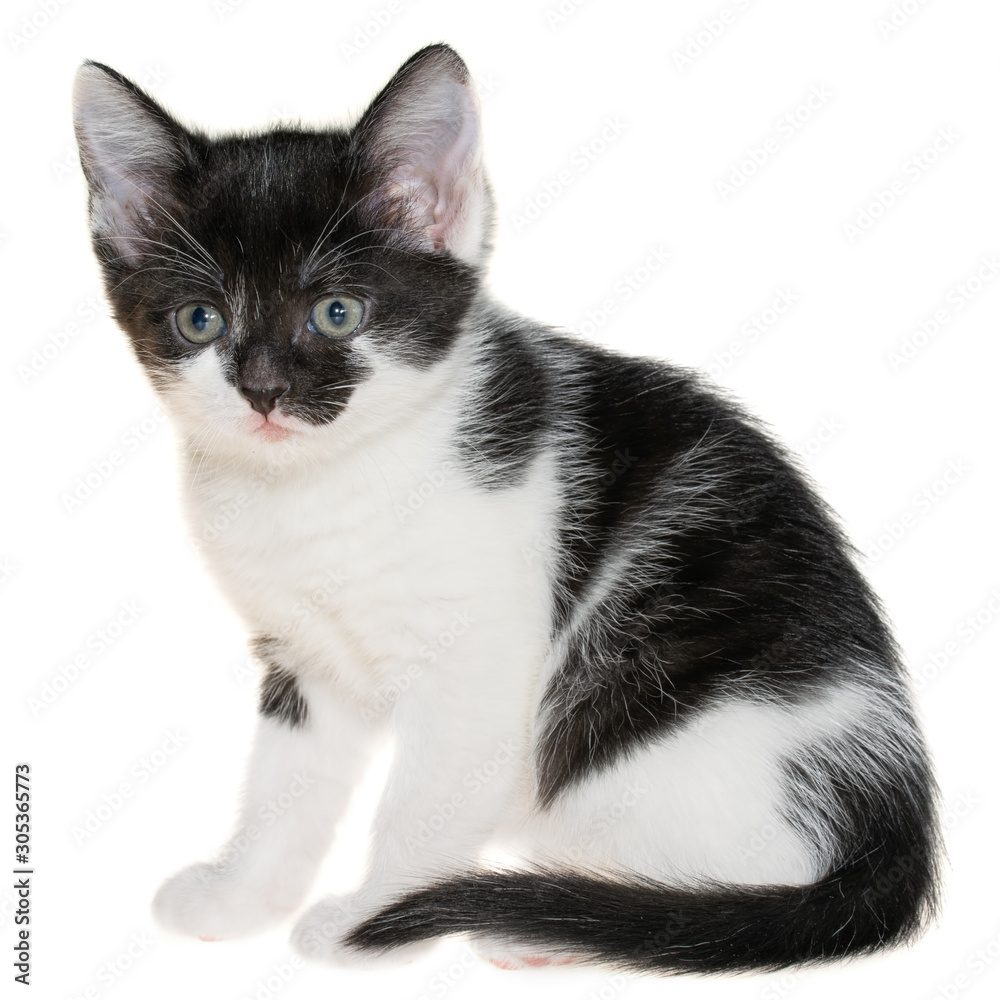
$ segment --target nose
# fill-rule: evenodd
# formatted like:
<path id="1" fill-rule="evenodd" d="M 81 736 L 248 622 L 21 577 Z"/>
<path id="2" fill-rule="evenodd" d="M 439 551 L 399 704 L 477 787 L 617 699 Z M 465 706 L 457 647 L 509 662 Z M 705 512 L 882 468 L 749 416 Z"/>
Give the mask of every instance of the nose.
<path id="1" fill-rule="evenodd" d="M 266 417 L 275 407 L 277 400 L 289 390 L 289 385 L 285 384 L 263 388 L 255 388 L 248 386 L 240 386 L 239 391 L 247 399 L 254 410 Z"/>

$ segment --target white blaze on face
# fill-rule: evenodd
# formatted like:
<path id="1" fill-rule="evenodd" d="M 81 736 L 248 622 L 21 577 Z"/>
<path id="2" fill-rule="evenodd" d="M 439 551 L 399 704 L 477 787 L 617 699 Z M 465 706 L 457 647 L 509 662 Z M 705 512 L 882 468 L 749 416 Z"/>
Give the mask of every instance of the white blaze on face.
<path id="1" fill-rule="evenodd" d="M 177 368 L 177 376 L 164 388 L 164 400 L 182 436 L 212 450 L 235 452 L 259 447 L 261 442 L 281 442 L 312 429 L 311 425 L 281 410 L 280 403 L 266 418 L 252 408 L 249 402 L 225 377 L 222 360 L 217 350 L 208 347 Z"/>

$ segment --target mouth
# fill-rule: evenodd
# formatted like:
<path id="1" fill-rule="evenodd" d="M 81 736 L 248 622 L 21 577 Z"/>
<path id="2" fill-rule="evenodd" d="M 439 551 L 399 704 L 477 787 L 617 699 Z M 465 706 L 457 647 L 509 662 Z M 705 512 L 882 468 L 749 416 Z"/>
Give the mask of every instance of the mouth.
<path id="1" fill-rule="evenodd" d="M 285 418 L 273 410 L 269 416 L 261 416 L 255 413 L 253 417 L 253 423 L 250 429 L 253 436 L 264 440 L 278 442 L 287 440 L 295 434 L 294 428 L 285 422 Z"/>

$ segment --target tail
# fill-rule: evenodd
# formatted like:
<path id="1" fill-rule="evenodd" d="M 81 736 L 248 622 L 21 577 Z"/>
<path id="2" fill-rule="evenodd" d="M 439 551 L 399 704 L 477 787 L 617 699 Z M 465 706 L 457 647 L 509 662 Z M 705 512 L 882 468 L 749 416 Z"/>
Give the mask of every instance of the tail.
<path id="1" fill-rule="evenodd" d="M 364 950 L 380 951 L 434 937 L 462 933 L 531 948 L 574 954 L 583 962 L 607 964 L 631 971 L 717 973 L 780 968 L 870 952 L 914 938 L 935 908 L 935 855 L 928 841 L 901 852 L 879 851 L 846 864 L 814 883 L 802 886 L 708 886 L 696 889 L 671 888 L 640 877 L 614 882 L 586 874 L 549 871 L 472 873 L 453 877 L 405 896 L 354 929 L 347 943 Z"/>

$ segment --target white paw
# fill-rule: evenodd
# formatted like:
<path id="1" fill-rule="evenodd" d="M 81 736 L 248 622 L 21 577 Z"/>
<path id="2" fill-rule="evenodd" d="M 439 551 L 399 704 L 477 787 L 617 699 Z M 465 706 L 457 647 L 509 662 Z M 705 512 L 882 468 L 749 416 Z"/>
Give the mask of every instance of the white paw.
<path id="1" fill-rule="evenodd" d="M 152 907 L 154 916 L 160 925 L 166 929 L 208 940 L 220 940 L 249 936 L 276 924 L 295 911 L 298 901 L 279 885 L 268 888 L 250 882 L 235 869 L 212 863 L 198 863 L 182 870 L 164 883 L 155 896 Z"/>
<path id="2" fill-rule="evenodd" d="M 346 944 L 345 939 L 353 928 L 378 911 L 379 906 L 366 905 L 357 897 L 340 898 L 330 895 L 307 910 L 294 927 L 291 938 L 292 948 L 305 958 L 320 960 L 342 967 L 366 969 L 385 968 L 409 963 L 427 953 L 437 943 L 433 941 L 420 942 L 378 953 L 360 950 Z"/>

